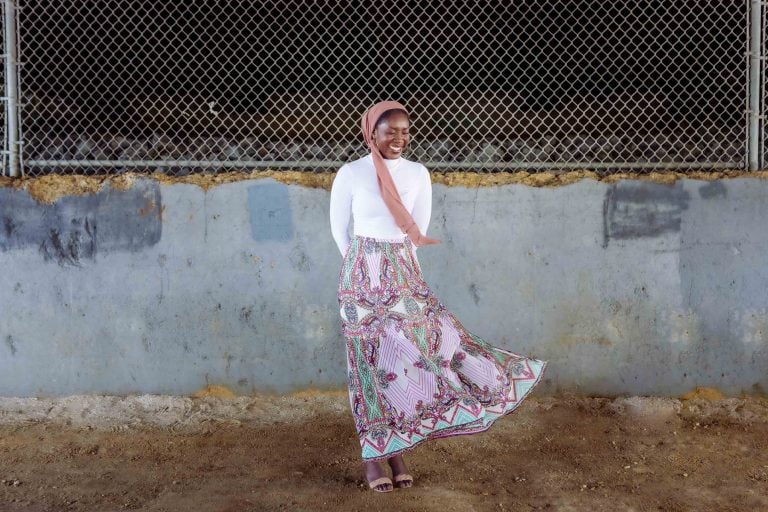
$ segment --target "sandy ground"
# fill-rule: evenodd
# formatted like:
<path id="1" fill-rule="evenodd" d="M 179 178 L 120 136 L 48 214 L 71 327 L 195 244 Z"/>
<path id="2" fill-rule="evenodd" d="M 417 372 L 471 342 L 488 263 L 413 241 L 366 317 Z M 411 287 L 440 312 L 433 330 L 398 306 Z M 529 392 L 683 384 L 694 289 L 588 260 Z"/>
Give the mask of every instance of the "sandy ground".
<path id="1" fill-rule="evenodd" d="M 768 399 L 680 400 L 652 398 L 533 398 L 486 433 L 430 442 L 406 456 L 417 483 L 414 488 L 381 495 L 366 489 L 350 414 L 344 393 L 305 393 L 284 397 L 70 397 L 63 399 L 0 399 L 0 511 L 217 511 L 303 510 L 524 511 L 768 511 Z"/>

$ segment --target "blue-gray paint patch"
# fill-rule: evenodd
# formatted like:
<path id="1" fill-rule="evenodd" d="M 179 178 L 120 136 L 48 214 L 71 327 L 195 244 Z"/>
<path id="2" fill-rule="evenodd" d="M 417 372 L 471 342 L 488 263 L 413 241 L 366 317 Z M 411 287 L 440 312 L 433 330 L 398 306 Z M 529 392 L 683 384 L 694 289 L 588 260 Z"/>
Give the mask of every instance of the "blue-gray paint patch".
<path id="1" fill-rule="evenodd" d="M 671 185 L 667 185 L 648 182 L 621 182 L 608 187 L 603 205 L 604 229 L 604 248 L 613 239 L 631 239 L 657 236 L 666 232 L 679 232 L 682 212 L 688 208 L 690 194 L 682 188 L 681 182 Z"/>
<path id="2" fill-rule="evenodd" d="M 162 210 L 160 186 L 157 182 L 143 179 L 127 190 L 116 190 L 108 188 L 94 195 L 62 197 L 53 205 L 40 204 L 25 191 L 6 188 L 0 189 L 0 249 L 4 252 L 36 246 L 46 261 L 53 260 L 62 265 L 80 265 L 83 260 L 93 259 L 98 252 L 137 251 L 156 244 L 160 240 L 162 229 L 161 214 Z"/>
<path id="3" fill-rule="evenodd" d="M 287 186 L 279 183 L 263 183 L 248 187 L 248 207 L 249 207 L 252 236 L 256 241 L 284 241 L 291 240 L 294 236 L 291 204 Z"/>
<path id="4" fill-rule="evenodd" d="M 725 186 L 722 182 L 718 181 L 712 181 L 698 188 L 699 195 L 704 199 L 711 199 L 719 197 L 727 197 L 727 190 Z"/>

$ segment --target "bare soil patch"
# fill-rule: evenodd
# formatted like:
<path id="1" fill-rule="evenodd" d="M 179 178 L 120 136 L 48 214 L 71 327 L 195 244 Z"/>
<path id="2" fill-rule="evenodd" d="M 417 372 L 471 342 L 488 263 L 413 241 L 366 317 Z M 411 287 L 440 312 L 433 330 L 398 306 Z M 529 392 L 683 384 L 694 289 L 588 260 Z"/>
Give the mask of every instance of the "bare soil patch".
<path id="1" fill-rule="evenodd" d="M 368 490 L 363 479 L 356 438 L 344 394 L 314 392 L 282 397 L 77 397 L 66 399 L 3 399 L 0 403 L 0 510 L 9 512 L 142 510 L 171 512 L 291 510 L 516 511 L 768 511 L 768 400 L 761 398 L 709 400 L 697 398 L 683 401 L 657 398 L 533 398 L 486 433 L 426 443 L 405 457 L 416 480 L 414 488 L 383 495 Z"/>

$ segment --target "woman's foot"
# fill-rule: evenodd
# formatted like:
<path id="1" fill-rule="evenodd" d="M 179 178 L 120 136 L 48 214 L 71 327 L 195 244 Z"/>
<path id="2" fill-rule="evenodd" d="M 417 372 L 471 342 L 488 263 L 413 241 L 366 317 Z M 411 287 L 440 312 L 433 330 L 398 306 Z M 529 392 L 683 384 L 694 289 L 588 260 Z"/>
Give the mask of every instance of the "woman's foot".
<path id="1" fill-rule="evenodd" d="M 413 484 L 413 477 L 409 474 L 404 460 L 402 455 L 397 455 L 388 459 L 388 462 L 392 470 L 394 486 L 398 488 L 410 488 Z"/>
<path id="2" fill-rule="evenodd" d="M 386 474 L 386 472 L 380 463 L 376 461 L 372 462 L 364 462 L 366 478 L 370 487 L 377 492 L 391 492 L 393 489 L 393 484 L 391 479 Z"/>

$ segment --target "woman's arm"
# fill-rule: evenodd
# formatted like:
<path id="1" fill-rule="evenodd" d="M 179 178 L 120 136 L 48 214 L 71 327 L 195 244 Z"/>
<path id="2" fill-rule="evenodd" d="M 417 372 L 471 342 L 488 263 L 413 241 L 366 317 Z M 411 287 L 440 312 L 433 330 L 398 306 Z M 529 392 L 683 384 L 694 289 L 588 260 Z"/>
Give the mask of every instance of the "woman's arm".
<path id="1" fill-rule="evenodd" d="M 422 166 L 423 174 L 414 206 L 413 210 L 411 214 L 418 227 L 422 234 L 426 236 L 431 217 L 432 199 L 431 179 L 428 170 Z"/>
<path id="2" fill-rule="evenodd" d="M 345 254 L 350 242 L 349 227 L 351 215 L 352 197 L 352 190 L 351 177 L 348 172 L 348 168 L 345 164 L 337 173 L 332 185 L 330 201 L 330 222 L 332 235 L 342 255 Z"/>

